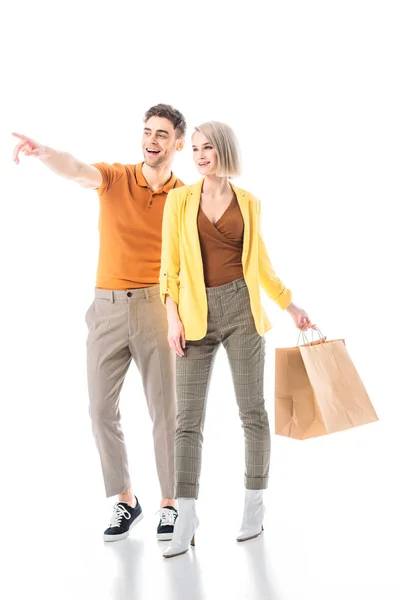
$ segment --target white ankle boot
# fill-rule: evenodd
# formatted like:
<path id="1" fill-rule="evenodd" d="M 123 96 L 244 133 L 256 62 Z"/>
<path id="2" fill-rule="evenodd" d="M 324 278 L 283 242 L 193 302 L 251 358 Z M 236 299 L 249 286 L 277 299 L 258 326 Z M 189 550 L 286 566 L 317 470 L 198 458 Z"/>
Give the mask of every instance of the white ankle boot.
<path id="1" fill-rule="evenodd" d="M 257 537 L 263 532 L 263 522 L 265 510 L 263 499 L 263 494 L 264 490 L 251 490 L 245 489 L 245 503 L 242 526 L 237 537 L 237 542 L 243 542 Z"/>
<path id="2" fill-rule="evenodd" d="M 181 555 L 187 552 L 190 544 L 193 546 L 195 545 L 194 536 L 199 523 L 195 507 L 195 498 L 178 498 L 178 507 L 179 513 L 176 521 L 172 538 L 171 544 L 163 555 L 166 558 L 170 558 Z"/>

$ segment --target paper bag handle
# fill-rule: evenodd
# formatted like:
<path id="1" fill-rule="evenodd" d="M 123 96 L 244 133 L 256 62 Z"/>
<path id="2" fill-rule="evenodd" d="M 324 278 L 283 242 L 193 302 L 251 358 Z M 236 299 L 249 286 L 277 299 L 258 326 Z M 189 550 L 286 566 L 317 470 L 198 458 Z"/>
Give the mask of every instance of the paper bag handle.
<path id="1" fill-rule="evenodd" d="M 305 330 L 301 329 L 299 332 L 299 334 L 297 342 L 297 346 L 299 345 L 300 337 L 302 337 L 303 343 L 303 344 L 307 344 L 310 342 L 309 341 L 305 333 Z M 321 341 L 325 341 L 326 338 L 318 327 L 316 327 L 316 330 Z M 311 331 L 311 344 L 314 340 L 313 339 L 313 334 L 314 330 L 312 328 Z"/>

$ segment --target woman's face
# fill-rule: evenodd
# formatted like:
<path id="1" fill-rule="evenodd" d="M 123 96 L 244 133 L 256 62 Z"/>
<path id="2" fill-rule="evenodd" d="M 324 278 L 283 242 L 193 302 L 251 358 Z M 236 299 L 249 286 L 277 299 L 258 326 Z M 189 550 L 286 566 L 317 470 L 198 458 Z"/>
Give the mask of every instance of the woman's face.
<path id="1" fill-rule="evenodd" d="M 211 175 L 216 175 L 218 167 L 218 159 L 216 151 L 204 134 L 197 130 L 192 137 L 193 158 L 199 172 L 203 177 Z"/>

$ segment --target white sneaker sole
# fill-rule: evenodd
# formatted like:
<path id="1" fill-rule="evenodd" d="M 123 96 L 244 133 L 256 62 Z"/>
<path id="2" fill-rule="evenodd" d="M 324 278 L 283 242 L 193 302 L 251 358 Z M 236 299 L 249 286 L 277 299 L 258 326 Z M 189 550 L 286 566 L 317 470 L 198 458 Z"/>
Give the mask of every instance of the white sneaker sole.
<path id="1" fill-rule="evenodd" d="M 139 522 L 143 519 L 143 511 L 132 523 L 130 526 L 128 531 L 122 534 L 113 535 L 109 535 L 105 534 L 103 536 L 104 541 L 109 542 L 119 541 L 125 539 L 129 536 L 131 529 Z"/>
<path id="2" fill-rule="evenodd" d="M 172 533 L 164 533 L 162 534 L 157 534 L 157 539 L 160 541 L 171 541 L 172 539 Z"/>

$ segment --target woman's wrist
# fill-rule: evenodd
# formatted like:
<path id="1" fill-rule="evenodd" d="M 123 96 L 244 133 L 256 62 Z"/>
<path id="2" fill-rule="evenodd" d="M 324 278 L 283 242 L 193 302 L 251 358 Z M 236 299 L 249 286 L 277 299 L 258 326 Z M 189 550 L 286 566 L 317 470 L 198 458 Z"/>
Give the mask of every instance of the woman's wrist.
<path id="1" fill-rule="evenodd" d="M 297 309 L 296 305 L 295 305 L 292 301 L 286 309 L 289 313 L 291 313 Z"/>
<path id="2" fill-rule="evenodd" d="M 168 324 L 173 324 L 179 321 L 180 321 L 179 315 L 177 312 L 173 312 L 169 313 L 168 312 L 167 310 L 167 317 Z"/>
<path id="3" fill-rule="evenodd" d="M 173 323 L 179 320 L 179 316 L 176 302 L 168 295 L 166 299 L 166 307 L 167 317 L 168 323 Z"/>

